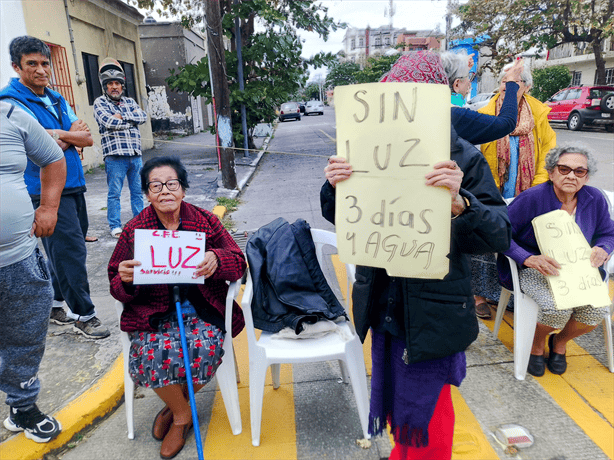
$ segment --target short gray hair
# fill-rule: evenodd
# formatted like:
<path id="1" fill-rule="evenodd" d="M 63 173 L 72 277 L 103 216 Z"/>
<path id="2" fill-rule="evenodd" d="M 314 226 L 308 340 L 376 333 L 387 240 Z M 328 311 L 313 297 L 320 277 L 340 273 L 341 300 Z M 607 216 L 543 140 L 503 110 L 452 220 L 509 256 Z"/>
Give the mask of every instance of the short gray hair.
<path id="1" fill-rule="evenodd" d="M 442 61 L 443 66 L 448 78 L 450 88 L 452 89 L 455 81 L 459 79 L 468 78 L 469 74 L 469 69 L 468 65 L 469 61 L 469 56 L 464 50 L 460 53 L 456 53 L 451 51 L 442 52 L 440 56 Z"/>
<path id="2" fill-rule="evenodd" d="M 557 165 L 561 155 L 573 153 L 580 154 L 587 158 L 587 163 L 588 175 L 589 177 L 593 175 L 597 172 L 597 161 L 591 149 L 584 145 L 577 143 L 570 144 L 566 144 L 555 147 L 549 151 L 545 158 L 545 169 L 551 173 Z"/>
<path id="3" fill-rule="evenodd" d="M 523 62 L 523 70 L 520 76 L 521 79 L 527 87 L 532 87 L 533 83 L 532 75 L 530 70 Z M 506 64 L 503 68 L 499 76 L 499 84 L 501 84 L 503 78 L 507 70 L 508 70 L 514 65 L 513 61 L 512 63 Z"/>

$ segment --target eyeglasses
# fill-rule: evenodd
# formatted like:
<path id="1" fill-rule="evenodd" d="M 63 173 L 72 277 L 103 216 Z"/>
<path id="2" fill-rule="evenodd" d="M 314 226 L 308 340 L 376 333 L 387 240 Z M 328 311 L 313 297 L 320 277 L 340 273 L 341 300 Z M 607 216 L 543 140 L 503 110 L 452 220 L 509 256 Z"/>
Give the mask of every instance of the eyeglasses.
<path id="1" fill-rule="evenodd" d="M 583 178 L 588 173 L 588 169 L 584 168 L 580 168 L 572 169 L 571 167 L 564 165 L 557 164 L 556 166 L 560 174 L 567 176 L 569 173 L 573 171 L 574 175 L 579 178 Z"/>
<path id="2" fill-rule="evenodd" d="M 166 182 L 153 181 L 148 183 L 148 188 L 150 192 L 155 193 L 160 193 L 165 185 L 169 191 L 176 191 L 181 187 L 181 182 L 177 179 L 173 179 Z"/>

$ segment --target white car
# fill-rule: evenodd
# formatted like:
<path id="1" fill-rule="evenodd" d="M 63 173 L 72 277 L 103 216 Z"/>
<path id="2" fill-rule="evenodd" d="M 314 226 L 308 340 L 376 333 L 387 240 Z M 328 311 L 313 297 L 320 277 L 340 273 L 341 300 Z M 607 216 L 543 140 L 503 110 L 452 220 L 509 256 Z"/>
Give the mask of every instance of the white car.
<path id="1" fill-rule="evenodd" d="M 480 93 L 470 99 L 464 107 L 475 111 L 487 105 L 490 100 L 496 93 Z"/>
<path id="2" fill-rule="evenodd" d="M 308 101 L 305 106 L 305 110 L 304 114 L 309 115 L 315 113 L 319 113 L 317 114 L 323 115 L 324 107 L 322 102 L 313 100 L 312 101 Z"/>

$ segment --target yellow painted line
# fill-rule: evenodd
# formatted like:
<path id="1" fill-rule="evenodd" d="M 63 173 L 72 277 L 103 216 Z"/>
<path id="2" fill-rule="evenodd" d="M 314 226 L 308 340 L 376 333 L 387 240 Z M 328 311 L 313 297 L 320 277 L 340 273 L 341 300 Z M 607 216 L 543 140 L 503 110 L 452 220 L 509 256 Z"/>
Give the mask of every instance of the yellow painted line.
<path id="1" fill-rule="evenodd" d="M 115 407 L 123 395 L 123 358 L 120 354 L 107 373 L 85 392 L 54 415 L 61 423 L 63 428 L 61 434 L 53 440 L 47 443 L 37 443 L 26 438 L 23 433 L 9 439 L 0 445 L 0 459 L 23 460 L 33 460 L 42 458 L 46 454 L 68 443 L 73 436 L 84 428 L 90 425 L 97 418 L 105 415 Z"/>
<path id="2" fill-rule="evenodd" d="M 455 425 L 452 454 L 452 460 L 499 460 L 498 456 L 490 444 L 479 423 L 468 406 L 457 387 L 452 386 L 452 397 L 455 415 Z"/>
<path id="3" fill-rule="evenodd" d="M 336 142 L 336 139 L 325 132 L 321 129 L 319 131 L 330 139 L 331 141 Z"/>
<path id="4" fill-rule="evenodd" d="M 244 331 L 233 340 L 239 374 L 239 399 L 242 422 L 242 433 L 236 436 L 231 431 L 221 393 L 217 391 L 203 448 L 207 459 L 240 460 L 260 459 L 265 460 L 293 460 L 297 458 L 295 414 L 292 366 L 288 364 L 281 364 L 280 389 L 273 390 L 270 369 L 267 373 L 263 402 L 260 446 L 254 447 L 251 442 L 249 390 L 249 359 L 247 335 Z M 242 285 L 240 300 L 244 287 Z M 255 331 L 258 337 L 260 331 Z"/>
<path id="5" fill-rule="evenodd" d="M 568 368 L 565 374 L 560 376 L 554 375 L 547 371 L 545 375 L 535 379 L 550 395 L 554 400 L 586 434 L 610 458 L 614 458 L 614 375 L 605 367 L 575 342 L 571 341 L 567 346 L 567 354 Z M 513 315 L 506 313 L 500 329 L 499 338 L 509 350 L 513 350 L 513 328 L 508 322 L 513 322 Z M 484 321 L 492 330 L 493 321 Z"/>

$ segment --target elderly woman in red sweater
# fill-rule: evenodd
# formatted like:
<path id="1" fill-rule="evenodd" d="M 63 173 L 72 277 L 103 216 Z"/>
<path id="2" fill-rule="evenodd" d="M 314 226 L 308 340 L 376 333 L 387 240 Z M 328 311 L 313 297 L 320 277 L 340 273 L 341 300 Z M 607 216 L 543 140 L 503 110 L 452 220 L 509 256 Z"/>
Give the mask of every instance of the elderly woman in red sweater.
<path id="1" fill-rule="evenodd" d="M 108 266 L 111 295 L 125 304 L 119 327 L 130 334 L 131 344 L 129 363 L 130 374 L 135 384 L 153 389 L 166 405 L 155 417 L 151 435 L 162 442 L 160 454 L 163 459 L 174 457 L 183 447 L 192 426 L 191 412 L 188 399 L 186 377 L 176 311 L 172 301 L 172 285 L 133 285 L 134 269 L 142 263 L 134 259 L 134 234 L 136 229 L 159 229 L 201 232 L 207 236 L 204 259 L 198 264 L 195 276 L 208 279 L 204 284 L 180 285 L 181 300 L 195 392 L 212 379 L 222 359 L 224 335 L 228 332 L 235 336 L 245 327 L 242 313 L 236 302 L 233 310 L 232 331 L 224 331 L 225 299 L 228 288 L 226 282 L 240 279 L 246 268 L 245 256 L 214 214 L 183 201 L 188 184 L 187 173 L 179 159 L 171 157 L 159 157 L 148 161 L 142 168 L 141 175 L 143 191 L 151 204 L 127 224 L 120 237 Z"/>

